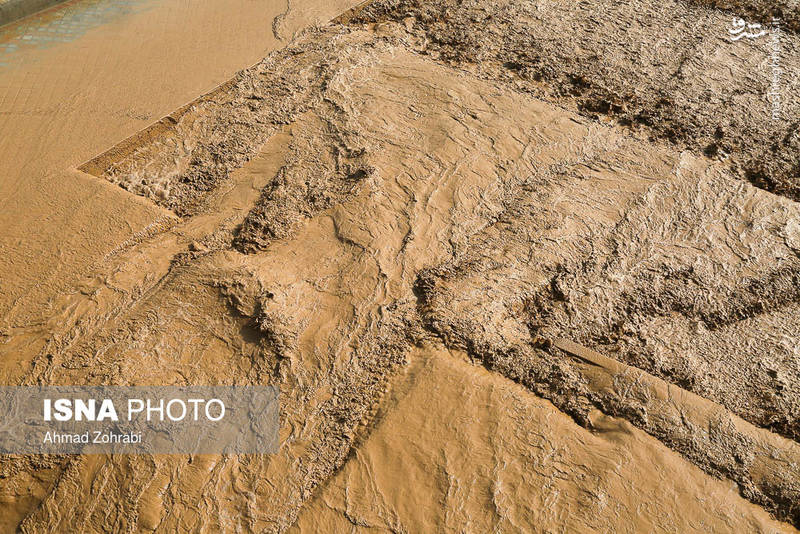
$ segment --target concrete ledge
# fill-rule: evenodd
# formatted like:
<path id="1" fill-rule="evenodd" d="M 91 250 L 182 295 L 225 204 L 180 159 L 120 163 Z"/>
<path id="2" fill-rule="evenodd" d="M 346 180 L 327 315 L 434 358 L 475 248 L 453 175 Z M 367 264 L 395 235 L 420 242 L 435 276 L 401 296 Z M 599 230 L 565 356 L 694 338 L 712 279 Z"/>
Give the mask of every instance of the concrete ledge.
<path id="1" fill-rule="evenodd" d="M 35 13 L 65 1 L 66 0 L 7 0 L 4 2 L 0 3 L 0 27 Z"/>

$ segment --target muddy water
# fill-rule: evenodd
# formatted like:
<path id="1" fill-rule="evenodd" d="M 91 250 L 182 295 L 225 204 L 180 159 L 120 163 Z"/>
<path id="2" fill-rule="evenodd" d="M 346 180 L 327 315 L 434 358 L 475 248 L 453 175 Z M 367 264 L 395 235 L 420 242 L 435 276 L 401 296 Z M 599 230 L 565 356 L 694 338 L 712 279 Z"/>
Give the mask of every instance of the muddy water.
<path id="1" fill-rule="evenodd" d="M 618 325 L 602 322 L 616 312 L 633 341 L 668 343 L 671 331 L 682 341 L 690 327 L 661 331 L 649 324 L 694 321 L 709 350 L 706 366 L 733 357 L 749 375 L 760 377 L 760 360 L 746 354 L 764 332 L 775 339 L 795 325 L 791 298 L 753 309 L 742 304 L 760 296 L 777 263 L 792 267 L 798 248 L 792 232 L 799 219 L 796 203 L 745 184 L 723 164 L 643 140 L 515 90 L 502 79 L 481 79 L 424 54 L 425 40 L 408 32 L 414 21 L 397 24 L 331 26 L 309 32 L 135 139 L 80 160 L 83 179 L 145 211 L 144 222 L 112 237 L 100 261 L 68 291 L 40 290 L 51 297 L 43 320 L 26 322 L 18 296 L 2 350 L 18 366 L 3 370 L 13 383 L 196 384 L 276 384 L 282 392 L 280 451 L 271 456 L 5 458 L 3 462 L 5 518 L 28 532 L 70 531 L 243 532 L 386 530 L 429 531 L 550 530 L 789 531 L 798 492 L 797 443 L 772 431 L 743 406 L 755 401 L 758 390 L 737 387 L 738 395 L 679 380 L 679 354 L 661 351 L 656 363 L 583 351 L 571 338 L 599 349 Z M 697 288 L 680 286 L 643 302 L 678 303 L 671 307 L 618 305 L 689 273 L 685 250 L 691 250 Z M 727 327 L 740 329 L 741 343 L 728 343 L 728 330 L 699 326 L 706 317 L 728 317 Z M 271 38 L 286 38 L 296 12 L 272 17 Z M 680 305 L 687 290 L 707 297 L 695 308 Z M 792 392 L 793 367 L 779 369 Z M 746 329 L 747 321 L 759 321 L 759 332 Z M 744 274 L 756 282 L 740 288 Z"/>
<path id="2" fill-rule="evenodd" d="M 71 295 L 98 296 L 97 291 L 115 285 L 105 275 L 96 278 L 98 264 L 105 270 L 114 256 L 131 245 L 170 226 L 174 216 L 111 185 L 74 169 L 80 164 L 228 79 L 238 70 L 252 64 L 304 26 L 329 19 L 351 5 L 346 2 L 305 3 L 300 13 L 288 8 L 286 2 L 212 1 L 199 3 L 74 0 L 0 29 L 0 152 L 0 306 L 0 380 L 6 384 L 18 384 L 55 329 L 94 314 L 93 297 L 69 301 Z M 20 472 L 4 462 L 3 479 L 0 490 L 0 531 L 9 531 L 49 493 L 60 471 L 60 463 L 47 461 L 32 470 Z M 172 253 L 143 246 L 115 274 L 122 280 L 135 279 L 132 289 L 150 284 L 161 269 L 169 265 Z M 102 313 L 84 325 L 106 320 Z M 278 36 L 270 31 L 274 21 Z"/>
<path id="3" fill-rule="evenodd" d="M 183 2 L 100 2 L 79 0 L 66 2 L 44 13 L 1 28 L 0 78 L 0 190 L 0 279 L 0 331 L 6 333 L 21 325 L 39 324 L 48 316 L 47 303 L 58 293 L 72 291 L 76 280 L 127 240 L 170 214 L 74 169 L 81 164 L 229 79 L 239 70 L 253 64 L 305 26 L 329 19 L 356 2 L 306 2 L 294 12 L 284 1 L 215 0 L 196 5 Z M 278 37 L 271 31 L 275 21 Z"/>

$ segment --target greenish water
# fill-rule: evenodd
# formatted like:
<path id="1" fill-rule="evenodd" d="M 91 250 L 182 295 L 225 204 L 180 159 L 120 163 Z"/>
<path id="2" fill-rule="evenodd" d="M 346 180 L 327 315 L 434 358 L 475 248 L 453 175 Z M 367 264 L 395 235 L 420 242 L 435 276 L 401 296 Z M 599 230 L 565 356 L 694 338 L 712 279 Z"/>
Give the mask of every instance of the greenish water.
<path id="1" fill-rule="evenodd" d="M 72 0 L 0 28 L 0 67 L 7 67 L 20 58 L 20 53 L 27 49 L 43 48 L 78 39 L 88 31 L 126 15 L 143 10 L 149 2 L 148 0 Z"/>

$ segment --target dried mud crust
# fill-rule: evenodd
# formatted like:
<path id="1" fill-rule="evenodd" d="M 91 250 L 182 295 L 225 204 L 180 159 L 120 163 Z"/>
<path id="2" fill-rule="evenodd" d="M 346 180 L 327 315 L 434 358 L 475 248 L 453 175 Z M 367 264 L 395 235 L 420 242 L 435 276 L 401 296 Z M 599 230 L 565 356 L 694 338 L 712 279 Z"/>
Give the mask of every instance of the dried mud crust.
<path id="1" fill-rule="evenodd" d="M 391 21 L 405 24 L 411 46 L 450 65 L 468 69 L 486 78 L 507 80 L 513 87 L 595 118 L 603 116 L 700 154 L 727 159 L 737 174 L 760 188 L 800 201 L 800 134 L 797 119 L 800 114 L 800 81 L 786 73 L 797 71 L 800 52 L 796 33 L 781 33 L 781 120 L 772 120 L 768 96 L 773 77 L 769 65 L 771 35 L 752 41 L 729 42 L 730 13 L 698 6 L 739 9 L 766 17 L 771 10 L 762 2 L 599 1 L 595 2 L 533 2 L 465 0 L 375 0 L 342 19 L 353 25 Z M 797 29 L 797 5 L 783 7 L 790 28 Z"/>

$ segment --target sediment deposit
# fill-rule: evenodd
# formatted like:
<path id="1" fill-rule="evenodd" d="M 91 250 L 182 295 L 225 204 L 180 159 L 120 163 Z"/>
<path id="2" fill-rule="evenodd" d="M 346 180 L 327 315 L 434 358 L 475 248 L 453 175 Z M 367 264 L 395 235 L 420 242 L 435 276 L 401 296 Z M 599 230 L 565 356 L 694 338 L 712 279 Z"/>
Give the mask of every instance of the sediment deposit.
<path id="1" fill-rule="evenodd" d="M 800 525 L 800 353 L 800 211 L 798 187 L 797 81 L 787 79 L 784 119 L 770 122 L 762 99 L 766 82 L 754 72 L 765 51 L 749 41 L 721 44 L 730 16 L 705 2 L 516 2 L 379 0 L 304 34 L 218 88 L 80 167 L 169 211 L 157 225 L 120 248 L 73 292 L 56 300 L 49 323 L 15 334 L 44 340 L 21 383 L 182 384 L 276 384 L 281 390 L 281 450 L 273 456 L 7 458 L 0 465 L 0 475 L 19 496 L 32 476 L 42 481 L 35 502 L 21 524 L 22 531 L 301 532 L 568 531 L 792 531 Z M 796 14 L 786 7 L 785 62 L 797 68 Z M 748 12 L 767 16 L 755 1 Z"/>

